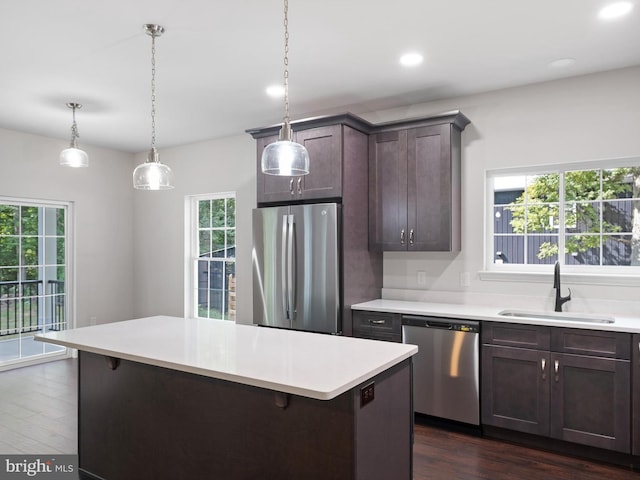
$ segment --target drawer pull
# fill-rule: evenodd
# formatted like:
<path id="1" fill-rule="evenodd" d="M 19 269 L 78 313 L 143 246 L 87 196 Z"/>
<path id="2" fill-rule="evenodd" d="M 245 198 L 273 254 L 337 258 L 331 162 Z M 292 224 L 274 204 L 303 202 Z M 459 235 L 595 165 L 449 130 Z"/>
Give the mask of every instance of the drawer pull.
<path id="1" fill-rule="evenodd" d="M 375 325 L 383 325 L 385 322 L 385 320 L 374 320 L 370 319 L 369 322 L 370 324 Z"/>
<path id="2" fill-rule="evenodd" d="M 542 379 L 545 380 L 546 378 L 546 374 L 545 370 L 546 364 L 546 359 L 544 358 L 542 358 L 541 361 Z"/>

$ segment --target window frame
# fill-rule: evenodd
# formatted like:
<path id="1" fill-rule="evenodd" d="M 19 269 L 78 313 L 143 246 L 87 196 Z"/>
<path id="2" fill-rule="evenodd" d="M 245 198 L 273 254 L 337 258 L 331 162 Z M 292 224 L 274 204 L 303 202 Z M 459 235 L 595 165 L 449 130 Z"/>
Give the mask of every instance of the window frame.
<path id="1" fill-rule="evenodd" d="M 76 327 L 76 289 L 75 246 L 75 206 L 73 201 L 65 201 L 14 197 L 10 196 L 0 196 L 0 204 L 16 205 L 20 207 L 51 208 L 63 208 L 65 213 L 65 230 L 64 237 L 65 247 L 64 251 L 65 303 L 65 331 Z M 70 357 L 75 355 L 75 350 L 68 348 L 57 351 L 45 352 L 39 355 L 28 356 L 5 362 L 0 367 L 1 372 L 12 368 L 33 365 Z M 50 295 L 43 293 L 42 298 L 46 298 Z M 50 236 L 45 233 L 44 237 Z"/>
<path id="2" fill-rule="evenodd" d="M 198 284 L 198 271 L 197 264 L 200 258 L 199 253 L 199 202 L 205 200 L 216 200 L 234 198 L 236 207 L 236 226 L 234 229 L 237 236 L 237 194 L 234 190 L 227 192 L 218 192 L 205 194 L 191 195 L 185 197 L 185 273 L 184 314 L 185 318 L 211 318 L 209 317 L 198 317 L 198 300 L 197 296 Z M 236 264 L 236 256 L 231 260 Z M 235 321 L 230 319 L 222 319 L 226 321 Z M 224 261 L 229 261 L 229 258 L 225 257 Z M 236 238 L 236 249 L 237 247 L 237 237 Z"/>
<path id="3" fill-rule="evenodd" d="M 547 282 L 553 270 L 553 265 L 509 264 L 494 263 L 494 238 L 494 179 L 499 176 L 538 175 L 558 173 L 562 174 L 568 171 L 618 168 L 629 167 L 640 167 L 640 156 L 548 164 L 485 170 L 484 239 L 484 247 L 483 270 L 479 274 L 481 280 L 504 281 Z M 569 265 L 564 262 L 564 255 L 559 255 L 563 276 L 571 283 L 597 285 L 626 285 L 633 286 L 640 285 L 640 266 Z M 566 232 L 564 228 L 558 230 L 559 244 L 563 249 Z M 564 225 L 564 209 L 560 209 L 560 223 Z M 567 203 L 563 193 L 558 204 Z M 561 175 L 561 188 L 563 188 L 563 175 Z"/>

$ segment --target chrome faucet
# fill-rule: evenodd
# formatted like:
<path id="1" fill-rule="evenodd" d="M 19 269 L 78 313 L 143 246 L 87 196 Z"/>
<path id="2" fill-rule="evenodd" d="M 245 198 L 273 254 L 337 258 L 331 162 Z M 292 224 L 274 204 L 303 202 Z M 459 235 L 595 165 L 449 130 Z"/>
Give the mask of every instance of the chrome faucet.
<path id="1" fill-rule="evenodd" d="M 571 300 L 571 290 L 569 289 L 569 293 L 567 297 L 562 297 L 560 291 L 561 291 L 560 272 L 560 264 L 556 261 L 554 269 L 554 284 L 553 288 L 556 290 L 555 299 L 555 312 L 562 312 L 562 305 L 567 302 Z"/>

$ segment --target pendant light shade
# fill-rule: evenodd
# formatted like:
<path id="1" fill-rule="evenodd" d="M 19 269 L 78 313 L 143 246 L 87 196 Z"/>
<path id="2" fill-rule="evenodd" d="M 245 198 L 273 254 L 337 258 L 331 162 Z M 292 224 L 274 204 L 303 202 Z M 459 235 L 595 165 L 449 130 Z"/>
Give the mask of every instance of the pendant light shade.
<path id="1" fill-rule="evenodd" d="M 135 189 L 148 190 L 163 190 L 173 188 L 173 173 L 169 167 L 159 162 L 157 150 L 152 148 L 145 163 L 138 165 L 133 172 L 133 181 Z"/>
<path id="2" fill-rule="evenodd" d="M 284 176 L 299 176 L 309 174 L 309 157 L 307 149 L 302 145 L 291 141 L 290 126 L 287 124 L 282 127 L 279 140 L 268 145 L 263 151 L 261 160 L 262 164 L 262 172 L 266 174 Z"/>
<path id="3" fill-rule="evenodd" d="M 147 24 L 143 27 L 146 34 L 152 36 L 152 52 L 151 105 L 152 129 L 151 148 L 149 152 L 145 163 L 138 165 L 133 172 L 133 185 L 135 189 L 146 190 L 164 190 L 174 188 L 173 181 L 173 173 L 169 167 L 159 162 L 159 156 L 155 144 L 155 75 L 156 71 L 155 64 L 155 38 L 163 34 L 165 29 L 161 26 L 152 24 Z"/>
<path id="4" fill-rule="evenodd" d="M 75 116 L 75 110 L 81 108 L 82 105 L 75 103 L 66 103 L 67 107 L 73 109 L 73 121 L 71 129 L 71 139 L 69 148 L 63 150 L 60 154 L 60 165 L 77 168 L 80 167 L 88 167 L 89 161 L 87 153 L 77 147 L 77 139 L 79 136 Z"/>
<path id="5" fill-rule="evenodd" d="M 270 144 L 263 150 L 261 161 L 261 169 L 263 173 L 271 175 L 286 176 L 299 176 L 309 174 L 309 157 L 307 149 L 301 144 L 293 142 L 291 132 L 289 110 L 288 80 L 289 76 L 288 67 L 288 42 L 289 38 L 288 25 L 288 0 L 284 0 L 284 22 L 285 32 L 284 36 L 285 40 L 284 51 L 284 91 L 285 111 L 284 122 L 280 132 L 278 141 Z"/>

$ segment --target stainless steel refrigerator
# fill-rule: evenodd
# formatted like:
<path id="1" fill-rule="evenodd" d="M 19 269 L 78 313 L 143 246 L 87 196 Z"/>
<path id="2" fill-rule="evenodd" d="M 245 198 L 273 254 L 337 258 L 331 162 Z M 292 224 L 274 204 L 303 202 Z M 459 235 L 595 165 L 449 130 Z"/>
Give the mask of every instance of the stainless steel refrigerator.
<path id="1" fill-rule="evenodd" d="M 254 323 L 266 326 L 327 333 L 340 333 L 342 329 L 340 318 L 340 205 L 333 203 L 298 205 L 258 208 L 253 210 L 253 297 Z"/>

